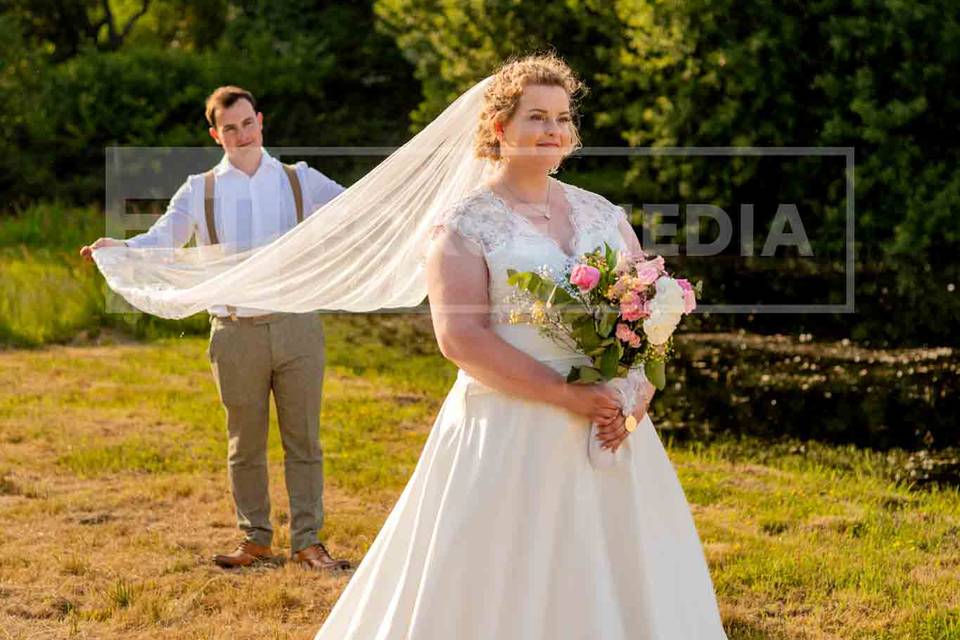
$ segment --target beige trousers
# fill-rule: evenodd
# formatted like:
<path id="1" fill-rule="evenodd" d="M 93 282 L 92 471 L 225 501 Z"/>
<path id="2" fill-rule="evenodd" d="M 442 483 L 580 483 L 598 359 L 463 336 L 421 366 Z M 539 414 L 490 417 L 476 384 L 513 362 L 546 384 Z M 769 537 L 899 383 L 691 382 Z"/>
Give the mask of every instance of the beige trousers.
<path id="1" fill-rule="evenodd" d="M 271 544 L 273 531 L 270 520 L 270 501 L 268 488 L 267 443 L 269 419 L 269 395 L 273 392 L 284 453 L 284 468 L 290 508 L 291 545 L 293 553 L 315 543 L 323 523 L 323 456 L 319 439 L 319 418 L 324 365 L 324 336 L 321 316 L 315 313 L 301 314 L 273 314 L 264 318 L 211 318 L 209 356 L 222 403 L 225 408 L 228 437 L 228 473 L 239 526 L 249 540 L 266 547 Z"/>

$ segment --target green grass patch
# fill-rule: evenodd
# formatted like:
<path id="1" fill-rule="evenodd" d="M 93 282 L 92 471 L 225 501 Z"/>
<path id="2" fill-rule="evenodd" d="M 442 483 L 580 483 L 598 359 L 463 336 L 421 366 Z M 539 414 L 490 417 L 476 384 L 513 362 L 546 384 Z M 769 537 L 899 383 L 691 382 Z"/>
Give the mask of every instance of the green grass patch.
<path id="1" fill-rule="evenodd" d="M 105 234 L 105 216 L 102 210 L 96 207 L 74 207 L 55 202 L 40 203 L 10 214 L 0 216 L 0 247 L 24 246 L 33 249 L 54 250 L 77 253 L 82 246 L 89 244 Z"/>
<path id="2" fill-rule="evenodd" d="M 222 465 L 222 460 L 218 459 L 214 461 L 208 450 L 202 450 L 168 441 L 156 442 L 140 437 L 135 437 L 116 444 L 98 444 L 94 442 L 88 442 L 73 447 L 67 452 L 58 457 L 57 463 L 82 477 L 121 472 L 174 473 L 190 472 L 200 470 L 214 471 Z"/>
<path id="3" fill-rule="evenodd" d="M 44 251 L 28 252 L 24 250 L 0 249 L 0 342 L 16 346 L 35 346 L 51 342 L 66 341 L 82 331 L 100 324 L 103 307 L 96 277 L 78 261 L 68 261 L 64 257 Z"/>
<path id="4" fill-rule="evenodd" d="M 169 636 L 221 638 L 239 625 L 258 628 L 263 636 L 291 637 L 317 626 L 346 582 L 318 581 L 290 568 L 226 577 L 209 567 L 209 554 L 222 551 L 235 534 L 226 483 L 223 415 L 206 358 L 204 337 L 185 337 L 111 347 L 61 347 L 0 353 L 0 375 L 11 382 L 0 389 L 0 475 L 4 479 L 0 515 L 15 545 L 0 546 L 0 569 L 8 582 L 30 584 L 30 590 L 11 592 L 0 613 L 48 611 L 65 636 L 73 629 L 95 638 L 162 623 Z M 777 442 L 746 436 L 681 441 L 665 431 L 662 436 L 694 514 L 731 640 L 821 637 L 952 640 L 958 638 L 956 577 L 960 571 L 960 492 L 936 486 L 918 488 L 890 478 L 885 455 L 852 447 L 791 440 Z M 326 539 L 360 559 L 413 469 L 455 369 L 438 355 L 423 318 L 377 317 L 330 316 L 325 319 L 328 363 L 321 427 L 327 483 Z M 286 506 L 278 487 L 282 452 L 272 416 L 269 455 L 274 478 L 278 546 L 286 543 Z M 59 560 L 38 569 L 23 556 L 47 556 L 54 541 Z M 53 604 L 30 605 L 32 592 L 60 594 Z M 28 498 L 21 489 L 42 476 L 46 489 Z M 250 615 L 242 604 L 253 599 L 263 603 Z M 57 530 L 56 540 L 27 532 Z"/>

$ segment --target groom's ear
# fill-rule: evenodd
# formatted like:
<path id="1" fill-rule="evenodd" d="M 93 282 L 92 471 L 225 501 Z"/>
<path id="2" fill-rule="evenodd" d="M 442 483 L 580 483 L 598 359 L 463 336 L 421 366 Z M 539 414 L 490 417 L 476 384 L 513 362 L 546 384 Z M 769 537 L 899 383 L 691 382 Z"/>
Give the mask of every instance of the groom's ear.
<path id="1" fill-rule="evenodd" d="M 222 144 L 216 129 L 215 127 L 209 127 L 208 130 L 209 135 L 218 143 L 216 144 Z"/>

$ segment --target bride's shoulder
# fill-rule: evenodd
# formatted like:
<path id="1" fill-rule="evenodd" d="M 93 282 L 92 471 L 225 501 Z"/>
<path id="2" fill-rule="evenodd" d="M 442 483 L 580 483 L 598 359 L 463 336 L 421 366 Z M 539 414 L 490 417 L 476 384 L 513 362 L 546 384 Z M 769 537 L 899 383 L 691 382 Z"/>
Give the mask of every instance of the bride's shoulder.
<path id="1" fill-rule="evenodd" d="M 480 245 L 489 251 L 503 239 L 508 223 L 497 205 L 497 202 L 487 186 L 479 186 L 468 193 L 441 212 L 436 226 L 458 232 L 463 237 Z"/>
<path id="2" fill-rule="evenodd" d="M 574 207 L 592 212 L 599 221 L 616 223 L 625 213 L 623 208 L 615 204 L 602 195 L 565 182 L 562 184 L 568 198 Z"/>
<path id="3" fill-rule="evenodd" d="M 592 205 L 599 208 L 608 209 L 619 208 L 602 195 L 577 186 L 569 183 L 563 183 L 563 185 L 568 197 L 572 197 L 580 202 Z"/>
<path id="4" fill-rule="evenodd" d="M 497 212 L 496 202 L 490 189 L 485 184 L 475 188 L 447 208 L 442 217 L 448 219 L 465 219 L 476 221 L 493 217 Z"/>

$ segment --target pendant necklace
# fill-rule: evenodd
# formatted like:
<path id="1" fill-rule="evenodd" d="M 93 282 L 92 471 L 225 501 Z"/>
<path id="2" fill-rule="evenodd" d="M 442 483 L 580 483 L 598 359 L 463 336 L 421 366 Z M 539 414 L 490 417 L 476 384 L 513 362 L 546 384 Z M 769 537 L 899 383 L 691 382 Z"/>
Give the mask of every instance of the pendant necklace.
<path id="1" fill-rule="evenodd" d="M 551 186 L 549 182 L 546 196 L 545 209 L 541 210 L 532 203 L 519 198 L 516 194 L 505 181 L 501 182 L 501 183 L 516 201 L 533 209 L 547 220 L 551 219 L 552 215 L 550 212 L 550 202 Z"/>

